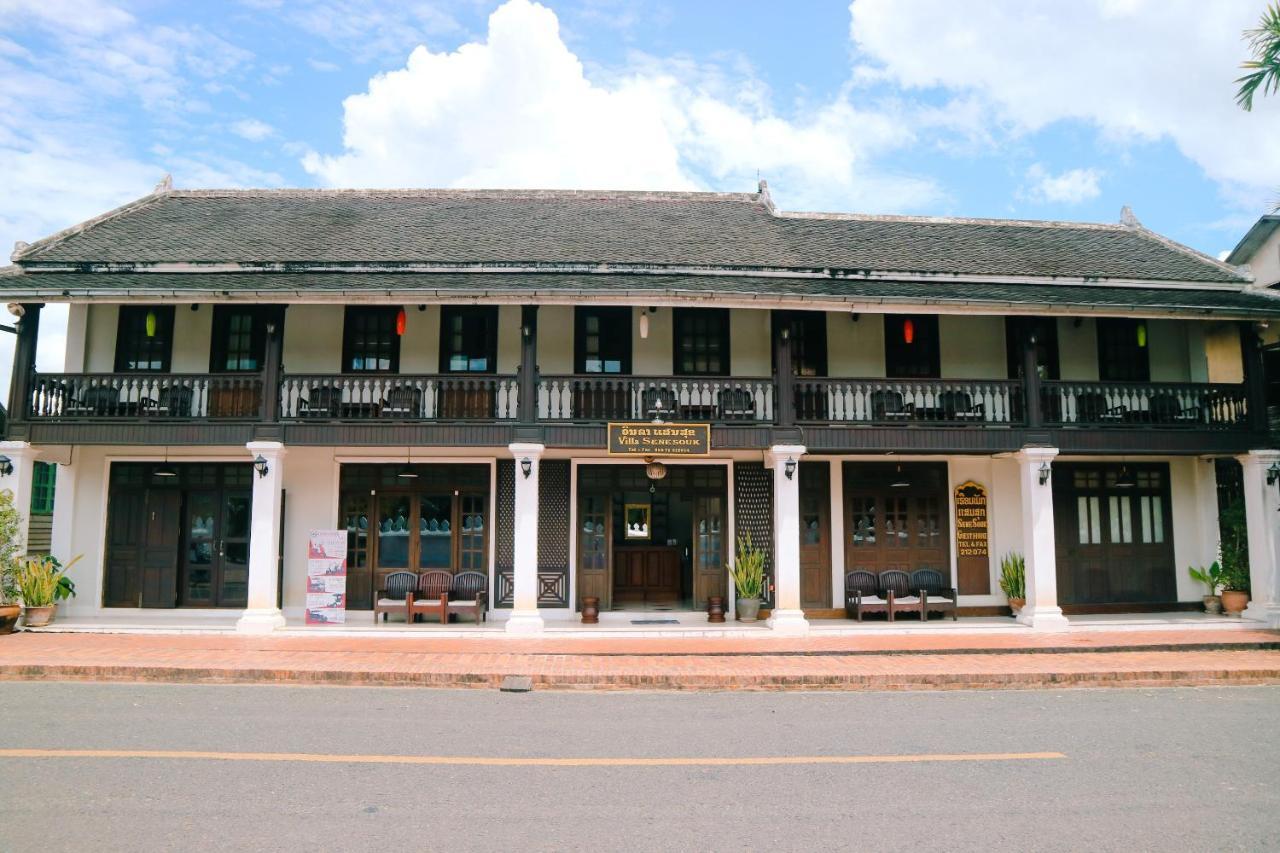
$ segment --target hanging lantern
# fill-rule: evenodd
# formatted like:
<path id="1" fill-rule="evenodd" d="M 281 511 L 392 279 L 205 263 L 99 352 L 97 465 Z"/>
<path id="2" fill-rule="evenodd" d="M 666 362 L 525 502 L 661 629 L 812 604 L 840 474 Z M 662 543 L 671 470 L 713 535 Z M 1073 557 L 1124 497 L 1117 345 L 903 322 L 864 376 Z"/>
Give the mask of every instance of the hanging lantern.
<path id="1" fill-rule="evenodd" d="M 145 332 L 147 337 L 151 338 L 155 337 L 157 326 L 157 316 L 154 310 L 149 310 L 146 315 L 145 320 Z"/>
<path id="2" fill-rule="evenodd" d="M 903 339 L 906 344 L 912 344 L 914 340 L 914 322 L 910 319 L 906 319 L 903 324 Z"/>
<path id="3" fill-rule="evenodd" d="M 403 336 L 405 332 L 407 324 L 406 312 L 402 306 L 396 316 L 396 334 L 399 336 Z"/>
<path id="4" fill-rule="evenodd" d="M 656 481 L 664 479 L 668 473 L 666 467 L 662 462 L 654 461 L 651 457 L 646 459 L 646 476 L 652 481 Z"/>
<path id="5" fill-rule="evenodd" d="M 1139 348 L 1145 348 L 1147 344 L 1147 327 L 1145 323 L 1139 323 L 1136 330 L 1137 344 Z"/>
<path id="6" fill-rule="evenodd" d="M 641 313 L 639 320 L 639 334 L 642 339 L 647 339 L 649 335 L 649 316 L 647 310 Z"/>

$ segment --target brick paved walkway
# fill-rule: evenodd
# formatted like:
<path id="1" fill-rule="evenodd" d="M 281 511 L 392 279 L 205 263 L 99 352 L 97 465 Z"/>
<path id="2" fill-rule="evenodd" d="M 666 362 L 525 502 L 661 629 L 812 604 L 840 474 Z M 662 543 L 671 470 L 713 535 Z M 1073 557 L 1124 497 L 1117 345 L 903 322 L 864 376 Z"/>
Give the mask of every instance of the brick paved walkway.
<path id="1" fill-rule="evenodd" d="M 508 675 L 529 675 L 536 686 L 559 688 L 768 689 L 898 689 L 1254 683 L 1280 683 L 1280 631 L 1167 631 L 1005 636 L 967 635 L 874 636 L 786 639 L 555 640 L 541 639 L 453 639 L 22 633 L 0 638 L 0 679 L 60 679 L 357 684 L 495 687 Z"/>

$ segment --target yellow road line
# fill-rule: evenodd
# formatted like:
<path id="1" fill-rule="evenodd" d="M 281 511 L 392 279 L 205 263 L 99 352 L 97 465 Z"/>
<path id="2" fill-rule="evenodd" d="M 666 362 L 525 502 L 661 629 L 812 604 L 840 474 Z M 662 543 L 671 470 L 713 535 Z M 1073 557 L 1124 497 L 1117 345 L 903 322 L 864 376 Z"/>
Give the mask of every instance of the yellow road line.
<path id="1" fill-rule="evenodd" d="M 726 766 L 753 766 L 851 764 L 1049 760 L 1065 758 L 1065 754 L 1057 752 L 800 756 L 706 757 L 539 757 L 451 756 L 376 754 L 335 754 L 93 749 L 17 749 L 0 749 L 0 758 L 55 759 L 60 758 L 105 759 L 150 759 L 279 762 L 467 766 L 602 767 Z"/>

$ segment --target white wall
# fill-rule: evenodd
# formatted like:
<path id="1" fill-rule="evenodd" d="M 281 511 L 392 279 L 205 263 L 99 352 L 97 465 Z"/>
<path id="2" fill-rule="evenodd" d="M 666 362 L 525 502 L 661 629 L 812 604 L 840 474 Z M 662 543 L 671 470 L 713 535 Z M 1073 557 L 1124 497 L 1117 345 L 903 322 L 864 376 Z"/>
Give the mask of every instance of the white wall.
<path id="1" fill-rule="evenodd" d="M 286 310 L 284 326 L 283 357 L 283 368 L 288 373 L 300 374 L 311 373 L 338 373 L 341 369 L 342 340 L 345 313 L 342 305 L 291 305 Z"/>
<path id="2" fill-rule="evenodd" d="M 86 361 L 85 368 L 87 372 L 112 372 L 114 368 L 114 358 L 116 334 L 120 306 L 112 305 L 95 304 L 90 306 L 87 326 Z"/>
<path id="3" fill-rule="evenodd" d="M 1060 376 L 1062 380 L 1077 381 L 1097 381 L 1099 377 L 1097 358 L 1097 341 L 1095 321 L 1091 318 L 1059 318 L 1058 323 L 1059 356 Z"/>
<path id="4" fill-rule="evenodd" d="M 828 340 L 828 374 L 833 377 L 863 378 L 882 377 L 885 373 L 884 334 L 884 317 L 877 314 L 861 314 L 855 322 L 853 315 L 837 312 L 829 312 L 827 316 Z"/>
<path id="5" fill-rule="evenodd" d="M 1005 326 L 1004 318 L 1000 316 L 976 316 L 940 315 L 939 320 L 940 366 L 941 378 L 969 379 L 1006 379 L 1008 374 Z"/>
<path id="6" fill-rule="evenodd" d="M 194 312 L 191 305 L 176 305 L 174 315 L 174 343 L 170 370 L 175 373 L 209 373 L 211 348 L 213 305 L 198 305 Z"/>

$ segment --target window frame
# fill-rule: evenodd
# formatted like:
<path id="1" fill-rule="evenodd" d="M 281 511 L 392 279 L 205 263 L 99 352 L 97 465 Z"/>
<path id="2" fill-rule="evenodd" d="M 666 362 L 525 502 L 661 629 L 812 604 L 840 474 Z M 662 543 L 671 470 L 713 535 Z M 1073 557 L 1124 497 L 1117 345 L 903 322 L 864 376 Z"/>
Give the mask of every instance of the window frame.
<path id="1" fill-rule="evenodd" d="M 56 479 L 57 467 L 56 463 L 44 462 L 34 462 L 33 472 L 30 515 L 51 515 L 54 509 L 56 490 Z"/>
<path id="2" fill-rule="evenodd" d="M 792 374 L 797 377 L 810 378 L 828 376 L 829 356 L 826 312 L 781 310 L 771 311 L 772 340 L 777 341 L 784 327 L 790 329 L 789 345 L 791 349 Z M 771 363 L 773 373 L 777 372 L 777 348 L 771 346 Z M 804 372 L 810 363 L 812 372 Z"/>
<path id="3" fill-rule="evenodd" d="M 119 308 L 117 320 L 114 373 L 169 373 L 172 366 L 175 308 L 171 305 L 124 305 Z M 145 333 L 146 316 L 150 312 L 156 312 L 156 334 L 149 339 Z M 145 360 L 147 364 L 158 363 L 158 367 L 129 367 L 130 355 L 135 365 Z M 136 356 L 145 355 L 145 359 Z"/>
<path id="4" fill-rule="evenodd" d="M 1110 382 L 1132 382 L 1145 383 L 1150 382 L 1150 322 L 1140 318 L 1098 318 L 1095 322 L 1099 380 Z M 1137 339 L 1139 325 L 1147 325 L 1147 344 L 1139 347 Z"/>
<path id="5" fill-rule="evenodd" d="M 631 374 L 633 361 L 632 321 L 632 307 L 608 307 L 576 306 L 574 310 L 574 373 L 578 375 L 622 376 Z M 588 321 L 593 314 L 599 319 L 600 327 L 596 335 L 599 340 L 599 349 L 595 355 L 599 358 L 602 368 L 599 372 L 587 370 L 587 358 L 592 354 L 587 352 Z M 620 371 L 608 371 L 603 369 L 606 362 L 617 360 L 620 365 Z M 620 349 L 619 357 L 615 359 L 607 357 Z"/>
<path id="6" fill-rule="evenodd" d="M 940 379 L 940 335 L 938 315 L 924 314 L 885 314 L 884 319 L 884 337 L 885 377 L 895 379 Z M 902 339 L 901 333 L 902 323 L 910 319 L 914 325 L 914 339 L 912 344 L 906 344 Z M 902 368 L 907 365 L 907 355 L 915 355 L 917 365 L 922 365 L 923 371 Z"/>
<path id="7" fill-rule="evenodd" d="M 730 313 L 728 308 L 674 308 L 672 312 L 672 372 L 674 376 L 731 376 L 731 342 Z M 708 321 L 706 343 L 703 348 L 708 350 L 713 335 L 717 338 L 716 347 L 722 363 L 720 370 L 698 370 L 695 365 L 687 368 L 682 365 L 681 357 L 683 340 L 686 336 L 686 324 L 696 323 L 700 320 Z M 698 331 L 694 328 L 695 342 L 691 351 L 696 353 L 698 349 L 696 338 Z"/>
<path id="8" fill-rule="evenodd" d="M 439 373 L 471 375 L 491 375 L 497 373 L 498 331 L 500 318 L 497 306 L 443 306 L 441 310 L 439 334 Z M 483 356 L 486 360 L 486 370 L 470 370 L 470 363 L 476 358 L 469 351 L 468 335 L 473 338 L 472 343 L 477 335 L 483 338 Z M 453 332 L 450 327 L 455 316 L 462 318 L 462 327 L 459 333 L 462 337 L 462 352 L 455 353 L 452 344 Z M 451 363 L 453 356 L 461 354 L 467 358 L 469 368 L 461 369 L 453 368 Z M 481 320 L 486 327 L 482 330 L 467 327 L 468 320 L 472 321 Z"/>
<path id="9" fill-rule="evenodd" d="M 1057 318 L 1038 316 L 1007 316 L 1005 320 L 1007 360 L 1007 379 L 1018 379 L 1022 377 L 1024 362 L 1022 347 L 1026 336 L 1034 331 L 1037 335 L 1037 364 L 1045 369 L 1041 380 L 1056 381 L 1060 379 L 1061 365 Z"/>
<path id="10" fill-rule="evenodd" d="M 342 351 L 342 372 L 349 374 L 393 374 L 399 372 L 402 336 L 396 333 L 395 325 L 398 313 L 402 310 L 401 306 L 345 306 Z M 354 360 L 358 354 L 355 339 L 357 321 L 366 318 L 375 318 L 380 322 L 386 322 L 389 334 L 388 349 L 388 367 L 354 367 Z M 360 350 L 360 357 L 364 362 L 370 360 L 366 342 L 366 349 Z M 373 351 L 373 361 L 381 361 L 379 353 Z"/>
<path id="11" fill-rule="evenodd" d="M 267 311 L 261 306 L 215 305 L 213 309 L 212 334 L 210 353 L 210 373 L 231 374 L 249 374 L 262 372 L 264 366 L 266 351 L 266 333 Z M 249 331 L 249 349 L 248 356 L 256 361 L 256 366 L 250 369 L 241 367 L 233 368 L 225 366 L 229 351 L 229 335 L 232 318 L 237 315 L 248 315 L 253 322 Z M 282 334 L 282 329 L 277 328 L 277 334 Z"/>

